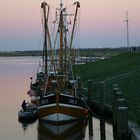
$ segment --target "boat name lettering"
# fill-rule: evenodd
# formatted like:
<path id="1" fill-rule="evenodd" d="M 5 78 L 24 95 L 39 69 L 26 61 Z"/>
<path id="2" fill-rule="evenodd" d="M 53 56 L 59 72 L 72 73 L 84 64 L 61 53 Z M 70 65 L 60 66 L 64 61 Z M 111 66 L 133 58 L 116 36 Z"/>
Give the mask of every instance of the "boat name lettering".
<path id="1" fill-rule="evenodd" d="M 77 101 L 73 99 L 69 99 L 69 103 L 72 104 L 77 104 Z"/>

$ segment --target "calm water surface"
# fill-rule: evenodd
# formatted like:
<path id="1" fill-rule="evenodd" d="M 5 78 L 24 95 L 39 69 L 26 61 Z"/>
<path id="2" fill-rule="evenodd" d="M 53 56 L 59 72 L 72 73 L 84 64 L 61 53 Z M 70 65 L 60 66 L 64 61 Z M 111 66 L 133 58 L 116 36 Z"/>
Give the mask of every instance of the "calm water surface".
<path id="1" fill-rule="evenodd" d="M 41 122 L 40 123 L 37 119 L 35 122 L 26 123 L 22 123 L 18 121 L 18 112 L 20 109 L 20 105 L 23 99 L 27 100 L 25 101 L 30 101 L 30 100 L 27 94 L 27 91 L 29 87 L 30 81 L 30 76 L 34 76 L 36 68 L 36 63 L 39 59 L 40 58 L 30 57 L 0 57 L 0 140 L 89 140 L 88 128 L 86 125 L 86 122 L 75 122 L 68 124 L 60 125 L 58 126 Z M 92 140 L 100 140 L 99 134 L 99 122 L 97 119 L 93 118 L 94 135 L 92 139 L 89 139 Z M 111 125 L 106 124 L 107 134 L 107 140 L 113 140 L 112 135 L 112 129 Z"/>

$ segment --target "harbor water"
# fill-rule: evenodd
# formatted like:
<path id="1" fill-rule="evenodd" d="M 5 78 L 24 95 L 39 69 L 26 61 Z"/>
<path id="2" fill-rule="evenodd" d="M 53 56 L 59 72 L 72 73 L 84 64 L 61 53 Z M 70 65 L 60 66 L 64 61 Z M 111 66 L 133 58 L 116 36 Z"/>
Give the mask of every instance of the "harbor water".
<path id="1" fill-rule="evenodd" d="M 18 112 L 21 108 L 21 103 L 23 100 L 30 101 L 30 99 L 27 94 L 28 88 L 29 90 L 30 81 L 30 77 L 34 75 L 36 71 L 37 66 L 36 63 L 40 59 L 37 57 L 0 57 L 0 140 L 100 140 L 100 123 L 98 119 L 94 118 L 93 119 L 93 138 L 89 137 L 88 126 L 88 122 L 84 121 L 76 121 L 71 123 L 58 125 L 50 124 L 38 121 L 39 120 L 35 120 L 28 122 L 20 122 L 18 119 Z M 106 139 L 109 140 L 113 140 L 112 127 L 110 124 L 106 124 Z"/>

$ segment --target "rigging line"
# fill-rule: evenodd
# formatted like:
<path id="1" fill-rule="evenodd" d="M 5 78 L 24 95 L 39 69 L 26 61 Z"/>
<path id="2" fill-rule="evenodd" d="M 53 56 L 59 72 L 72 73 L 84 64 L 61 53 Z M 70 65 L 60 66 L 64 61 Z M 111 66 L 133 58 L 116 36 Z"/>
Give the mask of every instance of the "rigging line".
<path id="1" fill-rule="evenodd" d="M 77 33 L 75 34 L 77 38 L 76 41 L 77 39 L 79 44 L 80 36 L 80 15 L 81 9 L 79 8 L 77 15 L 76 26 L 77 28 L 76 29 L 78 30 L 74 31 Z M 78 44 L 78 46 L 79 46 L 79 45 Z"/>
<path id="2" fill-rule="evenodd" d="M 49 15 L 48 15 L 50 10 L 50 6 L 48 4 L 47 21 L 46 21 L 47 23 L 46 23 L 46 27 L 44 27 L 44 33 L 45 33 L 45 29 L 47 29 L 48 45 L 51 53 L 51 58 L 52 58 L 51 64 L 54 64 L 53 50 L 52 50 L 51 38 L 50 37 L 49 27 L 48 26 L 49 23 L 48 23 L 48 17 Z M 44 14 L 46 14 L 45 12 Z M 46 52 L 46 53 L 48 53 Z M 43 18 L 44 19 L 44 18 Z M 44 22 L 45 22 L 45 21 Z M 44 23 L 45 24 L 45 23 Z"/>
<path id="3" fill-rule="evenodd" d="M 56 18 L 54 22 L 53 20 L 54 24 L 54 34 L 55 32 L 57 33 L 53 35 L 57 35 L 53 37 L 54 39 L 54 45 L 53 49 L 55 50 L 56 49 L 56 45 L 58 33 L 59 26 L 58 26 L 57 30 L 55 25 L 58 19 L 57 10 L 56 8 L 56 12 L 55 15 L 56 13 Z M 58 22 L 57 24 L 59 24 Z"/>
<path id="4" fill-rule="evenodd" d="M 78 35 L 77 28 L 78 30 L 78 25 L 77 21 L 75 25 L 74 36 L 73 47 L 74 49 L 74 44 L 78 45 L 76 44 L 77 42 Z"/>
<path id="5" fill-rule="evenodd" d="M 54 39 L 55 38 L 54 35 L 52 33 L 51 36 L 53 38 L 53 44 L 54 44 L 54 47 L 52 47 L 53 45 L 50 46 L 50 48 L 53 52 L 52 51 L 53 63 L 50 64 L 53 64 L 54 70 L 56 74 L 56 68 L 55 68 L 55 63 L 54 63 L 54 60 L 55 59 L 54 56 L 57 56 L 55 55 L 56 51 L 55 50 L 56 39 L 58 38 L 56 37 L 56 39 Z M 55 24 L 54 24 L 54 32 L 55 32 Z M 52 26 L 51 27 L 52 27 Z M 57 36 L 57 35 L 56 35 Z"/>
<path id="6" fill-rule="evenodd" d="M 49 26 L 51 26 L 51 32 L 50 37 L 51 35 L 52 39 L 55 33 L 55 23 L 54 25 L 51 23 L 54 23 L 53 18 L 52 20 L 53 15 L 52 17 L 53 13 L 52 15 L 52 10 L 50 10 L 50 14 L 49 18 L 50 16 L 50 21 Z M 54 43 L 54 40 L 53 41 Z"/>
<path id="7" fill-rule="evenodd" d="M 52 48 L 55 51 L 56 41 L 57 41 L 57 36 L 56 33 L 58 32 L 56 31 L 56 25 L 53 20 L 53 23 L 54 25 L 52 25 L 52 33 L 51 32 L 52 42 L 53 42 L 53 45 L 52 46 L 54 46 Z M 55 52 L 54 53 L 55 54 Z M 57 15 L 56 15 L 57 16 Z M 57 17 L 56 18 L 57 18 Z M 55 56 L 55 55 L 54 56 Z"/>
<path id="8" fill-rule="evenodd" d="M 42 10 L 42 8 L 40 8 L 41 17 L 42 29 L 42 38 L 43 38 L 45 33 L 44 22 L 44 16 Z M 44 47 L 43 47 L 42 56 L 44 56 Z M 44 57 L 42 57 L 43 61 L 43 66 L 44 64 Z M 43 44 L 41 45 L 43 46 Z M 43 42 L 43 41 L 42 40 L 42 42 Z"/>
<path id="9" fill-rule="evenodd" d="M 70 41 L 70 50 L 72 48 L 74 36 L 75 29 L 75 25 L 77 21 L 77 15 L 79 6 L 80 8 L 79 3 L 76 3 L 74 5 L 76 4 L 75 13 L 73 24 L 71 36 Z"/>
<path id="10" fill-rule="evenodd" d="M 54 44 L 54 53 L 55 59 L 57 59 L 56 55 L 57 57 L 57 51 L 56 46 L 57 40 L 58 32 L 57 32 Z"/>
<path id="11" fill-rule="evenodd" d="M 74 36 L 75 36 L 74 41 L 74 43 L 75 49 L 77 49 L 75 48 L 79 49 L 80 43 L 80 26 L 79 28 L 80 24 L 79 26 L 79 20 L 77 20 L 75 33 Z M 76 57 L 77 57 L 77 56 L 76 55 Z"/>
<path id="12" fill-rule="evenodd" d="M 67 6 L 64 7 L 67 9 L 69 9 L 74 6 L 72 5 L 74 4 Z M 69 5 L 67 4 L 66 4 L 64 5 Z"/>
<path id="13" fill-rule="evenodd" d="M 49 4 L 52 9 L 56 9 L 56 5 L 55 7 L 52 3 L 50 4 Z M 46 0 L 43 1 L 46 3 Z"/>
<path id="14" fill-rule="evenodd" d="M 42 14 L 41 8 L 40 8 L 40 14 L 41 14 L 41 25 L 42 25 L 42 31 L 41 31 L 42 33 L 41 33 L 41 38 L 43 38 L 44 35 L 44 26 L 43 26 L 43 14 Z M 44 40 L 42 39 L 42 40 Z M 42 42 L 44 42 L 42 41 Z"/>
<path id="15" fill-rule="evenodd" d="M 74 30 L 74 36 L 76 36 L 77 35 L 77 31 L 75 27 L 75 30 Z M 74 74 L 72 69 L 72 62 L 70 61 L 71 62 L 71 70 L 72 70 L 72 75 L 74 79 Z M 76 44 L 75 42 L 77 39 L 75 39 L 72 44 L 72 47 L 74 43 Z M 76 27 L 78 27 L 78 23 L 76 22 Z M 76 86 L 76 85 L 73 85 Z M 71 47 L 71 48 L 73 48 Z M 75 37 L 74 37 L 75 38 Z M 71 60 L 71 59 L 70 59 Z"/>
<path id="16" fill-rule="evenodd" d="M 34 58 L 36 58 L 34 62 L 34 66 L 32 75 L 34 76 L 32 77 L 35 77 L 36 69 L 38 72 L 37 64 L 40 63 L 40 60 L 37 60 L 40 58 L 36 57 Z M 40 38 L 38 42 L 38 49 L 41 50 L 42 49 L 42 45 L 40 44 L 42 44 L 43 32 L 41 30 Z M 42 13 L 40 8 L 41 19 L 41 23 L 42 23 Z M 42 25 L 43 24 L 41 24 L 41 25 Z M 43 26 L 42 27 L 43 29 Z"/>
<path id="17" fill-rule="evenodd" d="M 47 79 L 44 86 L 44 96 L 46 94 L 47 88 L 47 84 L 49 80 L 49 76 L 47 76 Z M 45 79 L 46 79 L 46 78 L 45 77 Z"/>
<path id="18" fill-rule="evenodd" d="M 53 26 L 52 29 L 53 27 L 51 35 L 53 39 L 54 37 L 56 28 L 55 26 L 55 22 L 52 26 Z M 53 40 L 54 43 L 54 38 Z"/>
<path id="19" fill-rule="evenodd" d="M 84 97 L 83 100 L 88 110 L 96 117 L 98 117 L 91 109 L 86 102 L 86 99 Z"/>
<path id="20" fill-rule="evenodd" d="M 33 72 L 32 73 L 32 77 L 35 77 L 36 73 L 35 75 L 38 65 L 37 66 L 38 62 L 37 64 L 38 61 L 37 59 L 38 59 L 36 56 L 34 63 L 33 61 L 34 65 Z"/>
<path id="21" fill-rule="evenodd" d="M 69 30 L 68 30 L 68 34 L 70 38 L 70 32 L 72 29 L 71 28 L 73 28 L 71 27 L 71 15 L 70 16 L 68 16 L 69 14 L 64 14 L 69 17 L 66 19 L 67 20 L 66 22 L 66 25 Z M 74 15 L 74 14 L 71 14 Z M 70 20 L 68 21 L 68 20 Z M 74 11 L 74 10 L 73 10 Z M 72 12 L 71 13 L 72 13 Z M 73 12 L 74 13 L 74 12 Z M 69 22 L 70 21 L 70 22 Z"/>
<path id="22" fill-rule="evenodd" d="M 78 26 L 79 24 L 78 29 L 79 38 L 78 43 L 78 48 L 80 48 L 80 24 L 81 26 L 80 21 L 81 13 L 81 9 L 79 9 L 79 15 Z"/>
<path id="23" fill-rule="evenodd" d="M 54 44 L 54 49 L 56 49 L 56 45 L 57 41 L 58 31 L 59 27 L 58 27 L 55 39 Z"/>

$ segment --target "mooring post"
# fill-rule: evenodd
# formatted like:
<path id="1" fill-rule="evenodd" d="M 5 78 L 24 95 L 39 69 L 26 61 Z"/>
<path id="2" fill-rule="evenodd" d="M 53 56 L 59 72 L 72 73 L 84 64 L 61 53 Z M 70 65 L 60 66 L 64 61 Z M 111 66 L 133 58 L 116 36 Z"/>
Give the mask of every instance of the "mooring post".
<path id="1" fill-rule="evenodd" d="M 100 90 L 101 88 L 100 97 L 100 134 L 101 140 L 106 140 L 105 127 L 105 121 L 103 116 L 104 112 L 104 106 L 105 92 L 105 83 L 103 82 L 98 83 L 100 84 Z"/>
<path id="2" fill-rule="evenodd" d="M 117 107 L 126 107 L 126 100 L 124 99 L 117 99 L 116 103 L 117 101 Z M 117 110 L 116 109 L 116 111 L 117 111 Z"/>
<path id="3" fill-rule="evenodd" d="M 122 97 L 122 93 L 120 92 L 117 84 L 114 84 L 113 87 L 113 100 L 112 104 L 113 116 L 113 136 L 114 140 L 118 140 L 117 137 L 117 123 L 116 119 L 118 118 L 116 118 L 117 112 L 117 99 L 121 98 Z"/>
<path id="4" fill-rule="evenodd" d="M 129 131 L 128 126 L 128 108 L 126 107 L 118 107 L 117 112 L 117 127 L 118 125 L 117 129 L 117 133 L 118 137 L 117 135 L 118 139 L 116 140 L 128 140 L 129 138 L 129 133 L 128 129 Z"/>
<path id="5" fill-rule="evenodd" d="M 92 80 L 88 80 L 88 101 L 90 102 L 92 97 L 93 89 L 93 81 Z M 90 137 L 93 136 L 93 125 L 92 114 L 90 111 L 89 118 L 89 135 Z"/>
<path id="6" fill-rule="evenodd" d="M 119 100 L 119 102 L 123 102 L 124 101 L 122 92 L 119 91 L 119 88 L 114 88 L 113 91 L 114 91 L 113 94 L 113 100 L 112 104 L 113 110 L 113 120 L 116 121 L 116 117 L 117 109 L 118 103 L 117 105 L 118 101 L 116 100 Z"/>
<path id="7" fill-rule="evenodd" d="M 92 114 L 90 112 L 89 117 L 89 135 L 90 137 L 93 136 L 93 125 Z"/>
<path id="8" fill-rule="evenodd" d="M 128 134 L 128 108 L 126 106 L 126 101 L 123 96 L 122 92 L 120 92 L 118 87 L 114 87 L 116 88 L 113 88 L 113 101 L 112 105 L 113 109 L 113 134 L 114 140 L 128 140 L 129 135 Z"/>
<path id="9" fill-rule="evenodd" d="M 116 88 L 118 88 L 118 84 L 113 84 L 113 89 Z"/>
<path id="10" fill-rule="evenodd" d="M 114 84 L 113 88 L 114 86 L 113 91 L 113 100 L 112 104 L 113 110 L 113 120 L 116 120 L 116 111 L 115 110 L 117 105 L 116 104 L 116 99 L 120 98 L 118 97 L 121 93 L 120 94 L 118 86 L 119 85 L 115 84 Z M 119 94 L 118 95 L 118 93 L 119 93 Z"/>

